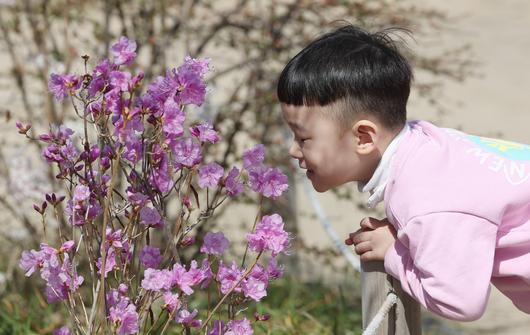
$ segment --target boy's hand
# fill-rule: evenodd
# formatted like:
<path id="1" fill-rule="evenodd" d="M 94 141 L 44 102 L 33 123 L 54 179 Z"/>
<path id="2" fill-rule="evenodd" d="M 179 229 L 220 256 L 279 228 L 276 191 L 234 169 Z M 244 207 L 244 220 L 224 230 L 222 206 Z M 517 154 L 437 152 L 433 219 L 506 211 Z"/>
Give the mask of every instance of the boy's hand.
<path id="1" fill-rule="evenodd" d="M 374 218 L 368 217 L 361 220 L 361 229 L 349 234 L 349 238 L 345 240 L 346 245 L 355 245 L 355 251 L 360 257 L 361 261 L 383 261 L 386 252 L 396 239 L 396 231 L 395 229 L 386 218 L 382 220 L 378 220 Z"/>

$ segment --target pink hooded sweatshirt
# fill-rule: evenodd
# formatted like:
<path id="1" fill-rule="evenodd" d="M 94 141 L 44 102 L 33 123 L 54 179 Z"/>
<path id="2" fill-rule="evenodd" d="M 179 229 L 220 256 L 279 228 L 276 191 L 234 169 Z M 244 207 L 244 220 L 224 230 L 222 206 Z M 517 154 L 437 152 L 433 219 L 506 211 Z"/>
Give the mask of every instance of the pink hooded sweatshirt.
<path id="1" fill-rule="evenodd" d="M 384 198 L 388 220 L 396 227 L 398 239 L 386 253 L 384 262 L 386 271 L 400 281 L 404 290 L 431 311 L 447 318 L 465 321 L 478 319 L 484 312 L 490 291 L 490 282 L 509 298 L 523 312 L 530 313 L 530 146 L 506 141 L 485 138 L 466 134 L 455 130 L 439 128 L 427 122 L 418 121 L 409 123 L 389 162 L 389 173 L 385 181 Z"/>

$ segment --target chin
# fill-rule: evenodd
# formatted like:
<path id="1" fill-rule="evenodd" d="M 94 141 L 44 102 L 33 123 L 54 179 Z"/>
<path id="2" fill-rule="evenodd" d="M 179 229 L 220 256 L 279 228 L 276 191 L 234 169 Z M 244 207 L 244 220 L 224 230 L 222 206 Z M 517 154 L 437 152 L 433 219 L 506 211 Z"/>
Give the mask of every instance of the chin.
<path id="1" fill-rule="evenodd" d="M 323 193 L 329 190 L 331 188 L 324 185 L 320 185 L 314 182 L 312 182 L 313 188 L 319 193 Z"/>

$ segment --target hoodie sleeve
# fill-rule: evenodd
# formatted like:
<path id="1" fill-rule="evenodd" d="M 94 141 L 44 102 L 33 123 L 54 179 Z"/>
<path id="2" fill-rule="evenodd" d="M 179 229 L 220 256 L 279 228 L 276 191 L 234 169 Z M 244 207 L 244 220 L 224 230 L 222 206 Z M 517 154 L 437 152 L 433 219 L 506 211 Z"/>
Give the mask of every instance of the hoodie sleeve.
<path id="1" fill-rule="evenodd" d="M 484 312 L 490 292 L 490 284 L 496 241 L 497 226 L 491 222 L 480 217 L 456 212 L 441 212 L 414 217 L 398 231 L 398 238 L 386 253 L 384 263 L 386 271 L 401 282 L 404 291 L 413 297 L 429 310 L 446 318 L 463 321 L 477 320 Z"/>

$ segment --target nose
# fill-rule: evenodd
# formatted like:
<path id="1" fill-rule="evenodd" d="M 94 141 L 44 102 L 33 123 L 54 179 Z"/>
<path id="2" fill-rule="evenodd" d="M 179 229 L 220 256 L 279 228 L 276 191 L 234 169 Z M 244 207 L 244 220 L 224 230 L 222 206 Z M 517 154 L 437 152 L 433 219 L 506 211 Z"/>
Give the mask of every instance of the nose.
<path id="1" fill-rule="evenodd" d="M 299 159 L 303 158 L 303 156 L 299 146 L 297 142 L 295 141 L 293 141 L 289 150 L 289 153 L 292 158 Z"/>

